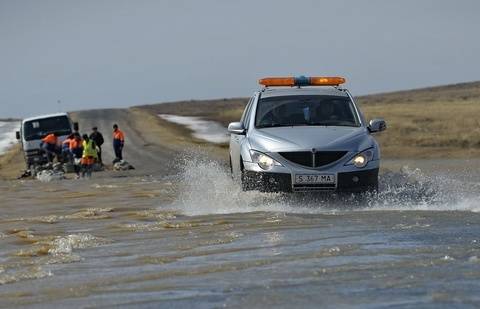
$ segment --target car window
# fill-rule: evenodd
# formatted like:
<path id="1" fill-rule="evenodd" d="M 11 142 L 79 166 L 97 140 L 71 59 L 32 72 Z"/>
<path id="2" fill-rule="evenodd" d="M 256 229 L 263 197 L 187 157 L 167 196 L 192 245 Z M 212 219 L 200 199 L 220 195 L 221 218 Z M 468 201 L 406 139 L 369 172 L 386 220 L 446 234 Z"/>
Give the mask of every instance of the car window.
<path id="1" fill-rule="evenodd" d="M 317 95 L 315 96 L 288 96 L 264 98 L 260 100 L 257 106 L 255 125 L 258 128 L 267 127 L 290 126 L 360 126 L 359 118 L 349 97 L 341 96 L 333 96 Z"/>
<path id="2" fill-rule="evenodd" d="M 247 105 L 242 116 L 241 121 L 245 129 L 246 127 L 247 129 L 250 118 L 250 113 L 251 107 L 253 103 L 254 99 L 254 97 L 252 97 L 247 104 Z"/>

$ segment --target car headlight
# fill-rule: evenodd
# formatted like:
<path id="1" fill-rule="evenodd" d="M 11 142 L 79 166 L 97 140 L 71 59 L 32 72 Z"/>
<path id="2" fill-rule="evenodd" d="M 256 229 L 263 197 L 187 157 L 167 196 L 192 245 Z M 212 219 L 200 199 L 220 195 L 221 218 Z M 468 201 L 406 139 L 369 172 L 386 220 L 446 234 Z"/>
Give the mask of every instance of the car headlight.
<path id="1" fill-rule="evenodd" d="M 273 168 L 273 166 L 277 165 L 281 165 L 281 164 L 269 156 L 263 153 L 254 150 L 250 150 L 250 154 L 253 162 L 258 164 L 261 169 L 265 170 L 269 170 Z"/>
<path id="2" fill-rule="evenodd" d="M 368 163 L 370 161 L 373 159 L 374 153 L 373 149 L 368 149 L 355 155 L 346 165 L 353 165 L 357 167 L 357 168 L 361 168 L 365 167 Z"/>

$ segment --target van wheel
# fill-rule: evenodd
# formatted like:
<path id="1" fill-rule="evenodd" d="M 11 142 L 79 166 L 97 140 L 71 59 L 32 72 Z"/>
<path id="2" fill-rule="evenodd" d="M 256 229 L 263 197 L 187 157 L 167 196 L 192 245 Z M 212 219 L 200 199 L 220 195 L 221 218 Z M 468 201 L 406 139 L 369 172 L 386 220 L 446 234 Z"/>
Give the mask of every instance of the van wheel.
<path id="1" fill-rule="evenodd" d="M 29 165 L 28 170 L 29 170 L 32 177 L 35 178 L 37 175 L 37 165 L 35 164 L 31 165 Z"/>

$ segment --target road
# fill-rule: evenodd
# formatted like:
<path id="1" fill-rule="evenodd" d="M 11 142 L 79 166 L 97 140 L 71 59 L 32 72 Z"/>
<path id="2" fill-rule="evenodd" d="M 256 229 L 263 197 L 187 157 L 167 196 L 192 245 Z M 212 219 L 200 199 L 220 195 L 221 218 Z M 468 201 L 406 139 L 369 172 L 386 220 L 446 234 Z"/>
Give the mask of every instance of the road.
<path id="1" fill-rule="evenodd" d="M 81 134 L 87 133 L 90 134 L 92 127 L 96 126 L 103 135 L 105 140 L 102 150 L 103 160 L 108 166 L 115 158 L 112 143 L 112 126 L 116 123 L 125 135 L 124 159 L 137 169 L 129 174 L 160 174 L 165 175 L 173 172 L 175 168 L 171 163 L 173 157 L 181 152 L 181 148 L 170 145 L 158 135 L 156 137 L 154 127 L 156 127 L 155 120 L 151 118 L 151 115 L 143 114 L 127 109 L 101 109 L 97 110 L 81 111 L 72 113 L 72 118 L 79 122 Z"/>

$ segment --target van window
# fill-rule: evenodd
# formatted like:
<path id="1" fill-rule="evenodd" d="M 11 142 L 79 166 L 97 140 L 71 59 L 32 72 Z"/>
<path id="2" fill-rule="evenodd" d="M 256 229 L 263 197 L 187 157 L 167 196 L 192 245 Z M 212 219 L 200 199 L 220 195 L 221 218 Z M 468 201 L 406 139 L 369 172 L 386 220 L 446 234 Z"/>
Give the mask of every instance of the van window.
<path id="1" fill-rule="evenodd" d="M 23 127 L 23 131 L 24 135 L 26 141 L 40 139 L 47 135 L 51 133 L 57 133 L 60 135 L 68 135 L 72 133 L 71 126 L 70 122 L 68 117 L 64 116 L 60 116 L 56 117 L 32 120 L 24 123 Z"/>

